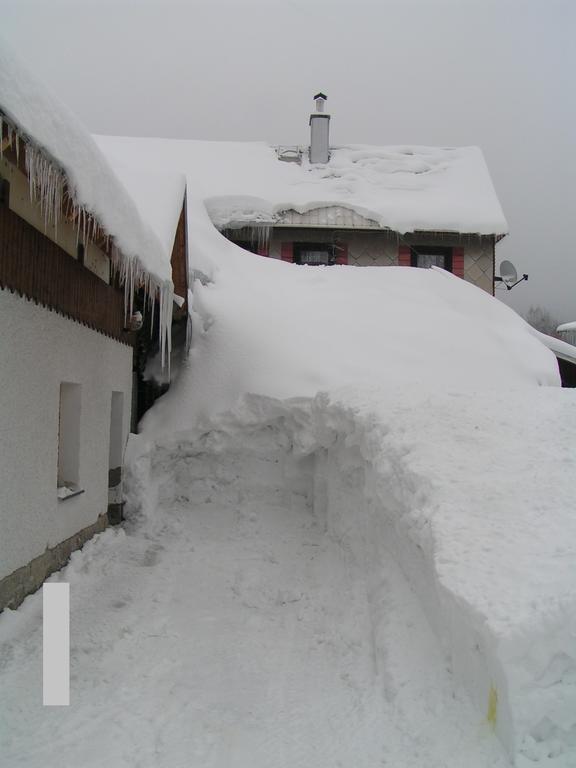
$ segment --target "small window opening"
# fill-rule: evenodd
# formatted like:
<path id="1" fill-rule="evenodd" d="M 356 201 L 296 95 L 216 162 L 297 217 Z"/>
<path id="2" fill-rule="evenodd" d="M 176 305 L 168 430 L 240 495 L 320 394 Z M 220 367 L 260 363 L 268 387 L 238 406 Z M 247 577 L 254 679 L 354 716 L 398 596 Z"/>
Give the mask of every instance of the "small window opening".
<path id="1" fill-rule="evenodd" d="M 122 471 L 124 444 L 123 416 L 124 412 L 124 393 L 113 391 L 111 399 L 109 457 L 108 490 L 108 514 L 110 523 L 115 524 L 122 522 L 123 517 Z"/>
<path id="2" fill-rule="evenodd" d="M 77 248 L 77 259 L 80 264 L 83 265 L 85 264 L 85 248 L 84 244 L 80 243 L 78 243 Z"/>
<path id="3" fill-rule="evenodd" d="M 109 457 L 109 467 L 110 471 L 119 470 L 122 464 L 123 454 L 123 408 L 124 392 L 112 392 L 111 407 L 110 434 Z"/>
<path id="4" fill-rule="evenodd" d="M 81 385 L 62 381 L 60 388 L 59 432 L 58 441 L 58 473 L 57 477 L 58 497 L 64 499 L 82 492 L 79 483 L 80 427 L 81 405 Z"/>
<path id="5" fill-rule="evenodd" d="M 10 182 L 6 179 L 0 178 L 0 207 L 9 207 L 10 191 Z"/>

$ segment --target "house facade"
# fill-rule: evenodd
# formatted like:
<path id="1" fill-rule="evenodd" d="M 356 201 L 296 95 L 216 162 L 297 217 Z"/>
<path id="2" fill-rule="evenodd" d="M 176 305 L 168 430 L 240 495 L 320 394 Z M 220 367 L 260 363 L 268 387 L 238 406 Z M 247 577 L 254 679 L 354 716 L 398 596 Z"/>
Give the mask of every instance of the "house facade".
<path id="1" fill-rule="evenodd" d="M 88 134 L 60 104 L 52 100 L 9 54 L 0 51 L 0 418 L 0 609 L 14 608 L 93 535 L 122 518 L 122 463 L 133 412 L 138 410 L 139 370 L 148 355 L 159 351 L 167 366 L 169 360 L 173 294 L 170 255 L 182 279 L 185 269 L 185 229 L 183 213 L 174 227 L 172 251 L 169 255 L 139 217 L 131 201 Z"/>
<path id="2" fill-rule="evenodd" d="M 324 265 L 441 267 L 489 292 L 494 294 L 495 247 L 501 236 L 464 233 L 423 231 L 401 234 L 381 227 L 377 222 L 348 209 L 336 206 L 329 206 L 302 213 L 292 210 L 280 212 L 263 232 L 257 224 L 246 227 L 226 228 L 222 231 L 227 238 L 249 251 L 288 262 L 310 265 Z"/>
<path id="3" fill-rule="evenodd" d="M 70 552 L 119 515 L 122 457 L 130 423 L 132 391 L 133 335 L 125 331 L 124 291 L 112 281 L 110 256 L 94 243 L 82 244 L 71 221 L 45 227 L 40 206 L 31 200 L 28 180 L 4 131 L 5 146 L 0 166 L 2 201 L 0 208 L 0 361 L 0 421 L 2 425 L 2 461 L 0 465 L 0 484 L 3 490 L 0 513 L 0 608 L 15 606 L 68 558 Z"/>
<path id="4" fill-rule="evenodd" d="M 325 265 L 440 267 L 492 294 L 494 290 L 495 246 L 508 230 L 481 154 L 476 148 L 438 149 L 419 147 L 331 147 L 329 140 L 330 117 L 325 110 L 326 95 L 320 93 L 315 95 L 316 111 L 310 115 L 310 147 L 276 148 L 276 164 L 300 167 L 302 181 L 308 190 L 308 196 L 301 195 L 296 207 L 276 205 L 270 218 L 241 216 L 224 223 L 216 222 L 226 237 L 242 247 L 265 256 L 303 265 Z"/>

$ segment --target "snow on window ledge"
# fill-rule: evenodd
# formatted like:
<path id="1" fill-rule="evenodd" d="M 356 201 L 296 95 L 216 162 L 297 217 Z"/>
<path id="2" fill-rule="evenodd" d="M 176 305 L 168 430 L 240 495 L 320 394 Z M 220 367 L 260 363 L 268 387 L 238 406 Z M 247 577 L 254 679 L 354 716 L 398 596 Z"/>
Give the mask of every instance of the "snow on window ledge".
<path id="1" fill-rule="evenodd" d="M 58 499 L 62 501 L 66 500 L 75 496 L 77 496 L 85 492 L 84 490 L 73 484 L 65 485 L 58 486 L 57 493 Z"/>

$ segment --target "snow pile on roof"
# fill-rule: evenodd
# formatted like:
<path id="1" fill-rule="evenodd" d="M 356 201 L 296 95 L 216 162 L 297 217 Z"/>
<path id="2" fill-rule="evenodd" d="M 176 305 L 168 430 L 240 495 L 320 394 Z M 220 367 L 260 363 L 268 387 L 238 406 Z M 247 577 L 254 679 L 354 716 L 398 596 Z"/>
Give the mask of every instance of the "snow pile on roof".
<path id="1" fill-rule="evenodd" d="M 347 207 L 387 228 L 400 233 L 423 230 L 499 235 L 507 233 L 507 225 L 497 198 L 481 151 L 474 147 L 451 149 L 400 146 L 380 147 L 353 145 L 333 149 L 327 165 L 310 165 L 304 156 L 302 165 L 278 161 L 275 149 L 263 143 L 219 142 L 96 136 L 97 142 L 114 164 L 121 160 L 134 166 L 154 166 L 187 174 L 189 192 L 207 204 L 212 222 L 220 228 L 254 222 L 271 223 L 279 212 L 292 209 L 302 212 L 333 205 Z"/>
<path id="2" fill-rule="evenodd" d="M 160 284 L 171 279 L 170 261 L 151 229 L 141 220 L 135 205 L 91 136 L 75 115 L 47 91 L 25 68 L 4 42 L 0 40 L 0 110 L 24 140 L 29 141 L 65 172 L 75 203 L 84 208 L 97 219 L 108 235 L 112 236 L 124 257 L 134 260 Z"/>
<path id="3" fill-rule="evenodd" d="M 170 262 L 177 227 L 184 200 L 186 188 L 186 177 L 181 173 L 166 171 L 152 163 L 148 164 L 144 162 L 140 165 L 129 165 L 120 152 L 117 156 L 110 156 L 109 159 L 117 175 L 132 199 L 136 204 L 141 217 L 153 231 L 160 242 L 166 263 Z"/>
<path id="4" fill-rule="evenodd" d="M 574 322 L 570 322 L 561 324 L 556 328 L 557 332 L 561 332 L 575 330 L 576 332 L 576 321 Z"/>

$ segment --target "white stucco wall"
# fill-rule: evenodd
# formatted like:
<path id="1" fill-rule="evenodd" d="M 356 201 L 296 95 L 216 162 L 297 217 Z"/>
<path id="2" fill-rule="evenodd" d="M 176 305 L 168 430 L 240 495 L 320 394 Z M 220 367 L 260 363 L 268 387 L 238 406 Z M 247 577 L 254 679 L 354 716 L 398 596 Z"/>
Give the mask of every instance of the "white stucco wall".
<path id="1" fill-rule="evenodd" d="M 0 292 L 0 579 L 93 522 L 107 510 L 111 400 L 113 391 L 124 392 L 123 435 L 127 437 L 130 420 L 132 349 L 95 331 L 4 290 Z M 86 491 L 82 494 L 62 501 L 57 498 L 58 443 L 60 388 L 61 381 L 81 384 L 79 484 Z"/>

